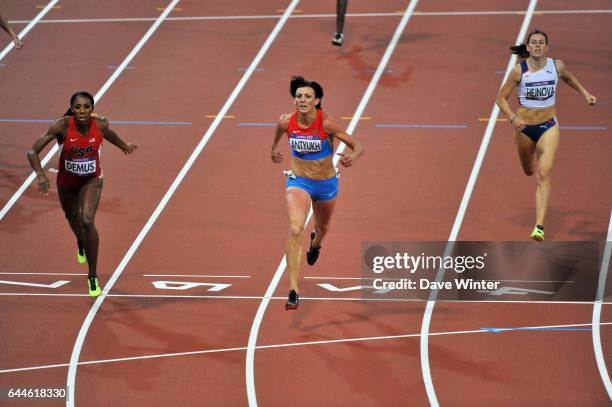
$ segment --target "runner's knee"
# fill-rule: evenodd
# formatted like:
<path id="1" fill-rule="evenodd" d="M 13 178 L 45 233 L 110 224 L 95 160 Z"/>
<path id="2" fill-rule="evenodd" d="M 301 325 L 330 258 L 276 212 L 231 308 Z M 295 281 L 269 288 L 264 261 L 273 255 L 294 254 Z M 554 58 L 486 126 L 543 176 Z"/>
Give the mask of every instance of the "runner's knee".
<path id="1" fill-rule="evenodd" d="M 91 230 L 95 228 L 94 221 L 94 217 L 89 215 L 83 215 L 81 218 L 81 222 L 83 226 L 86 230 Z"/>
<path id="2" fill-rule="evenodd" d="M 289 227 L 289 233 L 291 238 L 296 239 L 301 239 L 303 235 L 304 230 L 304 226 L 298 223 L 291 223 Z"/>
<path id="3" fill-rule="evenodd" d="M 539 182 L 547 182 L 550 180 L 551 172 L 551 168 L 547 166 L 543 166 L 543 167 L 538 168 L 537 177 Z"/>

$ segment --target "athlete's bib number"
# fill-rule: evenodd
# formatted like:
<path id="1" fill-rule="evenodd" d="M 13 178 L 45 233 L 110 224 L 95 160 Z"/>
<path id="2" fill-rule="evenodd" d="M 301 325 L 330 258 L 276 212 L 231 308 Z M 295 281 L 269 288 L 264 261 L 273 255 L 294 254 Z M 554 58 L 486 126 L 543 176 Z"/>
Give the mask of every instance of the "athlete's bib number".
<path id="1" fill-rule="evenodd" d="M 96 172 L 96 158 L 87 159 L 80 161 L 76 161 L 65 159 L 65 169 L 70 172 L 77 175 L 82 176 L 93 174 Z"/>

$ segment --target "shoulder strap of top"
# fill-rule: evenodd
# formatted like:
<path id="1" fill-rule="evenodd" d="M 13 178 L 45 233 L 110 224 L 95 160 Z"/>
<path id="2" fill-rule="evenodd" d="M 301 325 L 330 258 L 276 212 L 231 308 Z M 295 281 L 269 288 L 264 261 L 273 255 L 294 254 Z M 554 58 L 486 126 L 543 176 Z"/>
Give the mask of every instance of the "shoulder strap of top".
<path id="1" fill-rule="evenodd" d="M 317 109 L 317 115 L 316 119 L 318 128 L 319 135 L 323 136 L 327 136 L 323 124 L 324 114 L 322 110 L 323 109 Z"/>
<path id="2" fill-rule="evenodd" d="M 97 121 L 97 119 L 92 117 L 91 121 L 90 130 L 90 134 L 92 134 L 92 131 L 94 136 L 102 138 L 102 135 L 99 128 Z"/>
<path id="3" fill-rule="evenodd" d="M 552 63 L 552 67 L 554 68 L 554 71 L 558 79 L 560 77 L 555 60 L 554 58 L 550 58 Z"/>
<path id="4" fill-rule="evenodd" d="M 291 113 L 289 120 L 287 132 L 289 134 L 295 130 L 297 126 L 297 121 L 296 117 L 297 112 L 293 111 L 295 112 Z"/>

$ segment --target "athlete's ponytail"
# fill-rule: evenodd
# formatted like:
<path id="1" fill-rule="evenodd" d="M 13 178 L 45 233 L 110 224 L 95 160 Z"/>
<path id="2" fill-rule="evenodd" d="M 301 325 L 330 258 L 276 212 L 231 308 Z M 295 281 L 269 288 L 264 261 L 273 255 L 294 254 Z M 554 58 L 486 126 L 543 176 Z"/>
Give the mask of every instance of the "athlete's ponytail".
<path id="1" fill-rule="evenodd" d="M 529 42 L 531 36 L 534 35 L 539 34 L 544 36 L 547 46 L 548 44 L 548 37 L 546 33 L 537 29 L 528 34 L 526 41 L 526 43 L 519 45 L 511 46 L 510 49 L 512 54 L 516 55 L 520 58 L 526 58 L 530 55 L 527 49 L 527 45 Z"/>
<path id="2" fill-rule="evenodd" d="M 72 110 L 72 107 L 75 102 L 77 97 L 84 97 L 88 99 L 91 103 L 92 109 L 94 106 L 94 99 L 92 95 L 88 92 L 84 91 L 80 91 L 73 94 L 70 99 L 70 106 L 63 116 L 73 116 L 74 114 Z"/>
<path id="3" fill-rule="evenodd" d="M 511 53 L 515 55 L 520 58 L 525 58 L 529 57 L 530 54 L 527 50 L 526 44 L 522 44 L 520 45 L 510 46 Z"/>
<path id="4" fill-rule="evenodd" d="M 317 109 L 321 109 L 321 101 L 324 95 L 323 89 L 319 83 L 313 81 L 309 81 L 305 80 L 302 76 L 293 76 L 290 82 L 290 92 L 292 97 L 295 97 L 296 92 L 298 88 L 305 87 L 309 87 L 313 89 L 315 94 L 315 98 L 319 99 L 319 103 L 315 106 Z"/>

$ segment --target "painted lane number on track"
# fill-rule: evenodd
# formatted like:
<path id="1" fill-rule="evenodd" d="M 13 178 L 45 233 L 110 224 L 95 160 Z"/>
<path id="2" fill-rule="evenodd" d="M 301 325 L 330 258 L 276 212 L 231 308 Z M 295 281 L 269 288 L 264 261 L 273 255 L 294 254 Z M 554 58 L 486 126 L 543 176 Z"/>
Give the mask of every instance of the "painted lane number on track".
<path id="1" fill-rule="evenodd" d="M 154 281 L 152 283 L 154 287 L 158 289 L 173 290 L 188 290 L 200 286 L 211 287 L 206 290 L 212 292 L 218 292 L 223 290 L 231 286 L 233 284 L 219 283 L 190 282 L 178 281 Z"/>
<path id="2" fill-rule="evenodd" d="M 340 288 L 328 283 L 321 283 L 317 285 L 324 289 L 328 291 L 335 292 L 344 292 L 355 291 L 363 289 L 369 289 L 376 288 L 373 286 L 364 286 L 360 285 L 348 287 Z M 384 294 L 392 290 L 384 287 L 384 289 L 378 289 L 373 293 L 380 294 Z"/>

